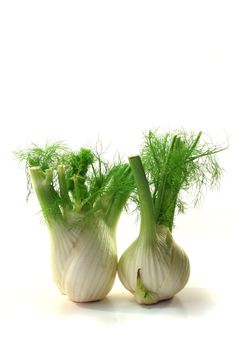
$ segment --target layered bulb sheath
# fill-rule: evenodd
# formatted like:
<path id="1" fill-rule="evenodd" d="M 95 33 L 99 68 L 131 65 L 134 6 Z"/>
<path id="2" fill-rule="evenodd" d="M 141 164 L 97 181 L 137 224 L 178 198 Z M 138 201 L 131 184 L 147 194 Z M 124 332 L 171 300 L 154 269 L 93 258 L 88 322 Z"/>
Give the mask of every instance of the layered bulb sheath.
<path id="1" fill-rule="evenodd" d="M 183 289 L 188 280 L 190 272 L 190 267 L 189 260 L 186 254 L 174 241 L 168 228 L 164 227 L 158 227 L 154 239 L 150 240 L 145 239 L 142 233 L 123 254 L 120 259 L 118 267 L 118 271 L 119 277 L 122 283 L 134 296 L 137 302 L 141 304 L 153 304 L 159 301 L 171 298 L 182 289 Z"/>
<path id="2" fill-rule="evenodd" d="M 67 224 L 62 231 L 62 225 L 58 226 L 57 230 L 51 232 L 51 254 L 53 278 L 62 293 L 67 295 L 72 301 L 79 302 L 85 302 L 99 300 L 103 299 L 107 295 L 111 289 L 115 279 L 117 268 L 117 254 L 115 236 L 115 232 L 111 229 L 101 220 L 97 220 L 81 227 L 77 224 L 67 231 Z"/>

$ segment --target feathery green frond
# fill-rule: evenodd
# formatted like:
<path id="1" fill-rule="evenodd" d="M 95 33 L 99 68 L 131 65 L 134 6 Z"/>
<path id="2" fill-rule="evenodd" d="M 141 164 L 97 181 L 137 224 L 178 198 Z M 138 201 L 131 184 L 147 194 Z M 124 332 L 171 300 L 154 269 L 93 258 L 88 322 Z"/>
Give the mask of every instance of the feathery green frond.
<path id="1" fill-rule="evenodd" d="M 55 169 L 59 162 L 63 153 L 68 151 L 68 147 L 62 142 L 58 142 L 54 143 L 48 143 L 43 147 L 33 144 L 28 148 L 24 150 L 21 150 L 14 152 L 15 157 L 21 162 L 24 162 L 26 166 L 25 168 L 27 181 L 27 201 L 32 191 L 31 177 L 29 172 L 29 168 L 34 167 L 39 167 L 43 171 L 50 169 Z"/>
<path id="2" fill-rule="evenodd" d="M 30 194 L 32 186 L 31 181 L 41 205 L 44 216 L 48 216 L 52 217 L 54 212 L 56 217 L 61 216 L 65 219 L 67 214 L 71 211 L 87 218 L 87 220 L 97 212 L 111 225 L 115 225 L 120 214 L 133 188 L 134 184 L 130 168 L 128 164 L 123 164 L 120 160 L 115 164 L 111 164 L 103 158 L 103 154 L 95 149 L 87 148 L 82 148 L 78 151 L 73 151 L 63 144 L 59 143 L 54 143 L 41 148 L 35 145 L 24 151 L 20 151 L 16 153 L 17 157 L 20 161 L 25 161 L 28 181 L 28 188 Z"/>
<path id="3" fill-rule="evenodd" d="M 188 192 L 192 188 L 194 193 L 193 200 L 193 204 L 196 205 L 200 202 L 204 188 L 207 187 L 213 188 L 218 184 L 221 177 L 222 171 L 217 159 L 216 154 L 226 149 L 220 146 L 214 146 L 207 142 L 201 139 L 202 133 L 189 133 L 182 130 L 178 130 L 173 132 L 162 135 L 157 132 L 149 131 L 145 136 L 145 141 L 142 150 L 142 158 L 146 173 L 150 184 L 156 220 L 160 224 L 165 224 L 171 229 L 173 225 L 175 211 L 181 212 L 185 211 L 186 205 L 182 195 L 184 191 Z"/>
<path id="4" fill-rule="evenodd" d="M 25 161 L 26 162 L 28 166 L 33 167 L 39 166 L 44 172 L 46 169 L 50 169 L 57 166 L 58 162 L 59 162 L 61 157 L 64 152 L 67 152 L 68 148 L 65 144 L 61 142 L 56 142 L 58 143 L 49 144 L 49 143 L 44 146 L 46 147 L 40 147 L 37 145 L 33 145 L 29 148 L 25 150 L 22 150 L 15 152 L 16 158 L 21 161 Z"/>

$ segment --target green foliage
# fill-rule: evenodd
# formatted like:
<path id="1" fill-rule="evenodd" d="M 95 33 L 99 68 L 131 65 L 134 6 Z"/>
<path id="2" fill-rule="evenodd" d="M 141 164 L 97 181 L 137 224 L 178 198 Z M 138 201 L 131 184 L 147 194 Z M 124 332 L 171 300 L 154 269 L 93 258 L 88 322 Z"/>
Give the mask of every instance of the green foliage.
<path id="1" fill-rule="evenodd" d="M 50 144 L 48 143 L 43 147 L 33 144 L 28 149 L 21 150 L 14 152 L 15 157 L 21 162 L 24 162 L 26 166 L 25 168 L 27 181 L 27 201 L 32 191 L 32 187 L 31 178 L 29 172 L 29 168 L 34 167 L 38 167 L 45 172 L 46 170 L 50 169 L 52 170 L 57 167 L 61 158 L 62 154 L 68 150 L 67 146 L 61 142 L 55 142 L 57 143 Z"/>
<path id="2" fill-rule="evenodd" d="M 56 142 L 58 143 L 50 144 L 46 144 L 43 148 L 33 144 L 31 147 L 25 150 L 22 150 L 15 152 L 16 157 L 21 161 L 25 161 L 28 167 L 39 167 L 44 171 L 48 169 L 52 169 L 57 166 L 63 153 L 68 151 L 67 150 L 67 146 L 60 142 Z"/>
<path id="3" fill-rule="evenodd" d="M 189 133 L 179 130 L 172 133 L 168 133 L 161 135 L 157 132 L 150 131 L 145 135 L 145 139 L 142 151 L 142 160 L 150 185 L 154 207 L 155 217 L 157 223 L 166 225 L 172 230 L 175 212 L 184 212 L 187 206 L 184 197 L 184 192 L 192 192 L 193 196 L 193 204 L 197 205 L 200 201 L 202 197 L 204 189 L 208 187 L 213 188 L 218 184 L 221 177 L 222 171 L 215 154 L 225 149 L 219 146 L 214 146 L 207 142 L 201 141 L 202 132 L 196 135 L 193 133 Z"/>
<path id="4" fill-rule="evenodd" d="M 64 166 L 65 178 L 67 189 L 72 195 L 73 199 L 77 200 L 81 203 L 88 195 L 88 191 L 85 183 L 87 174 L 89 167 L 93 164 L 94 160 L 94 156 L 93 152 L 89 149 L 81 148 L 79 152 L 75 152 L 69 151 L 63 154 L 61 158 L 59 163 Z"/>
<path id="5" fill-rule="evenodd" d="M 30 170 L 36 167 L 39 175 L 44 174 L 42 177 L 50 194 L 50 203 L 44 203 L 41 191 L 37 189 L 37 197 L 41 199 L 40 203 L 43 208 L 43 214 L 47 213 L 51 216 L 53 211 L 60 212 L 64 216 L 68 209 L 80 213 L 84 216 L 89 217 L 95 212 L 102 213 L 103 217 L 107 220 L 107 216 L 112 223 L 118 217 L 124 206 L 134 186 L 134 183 L 129 165 L 125 164 L 120 161 L 114 164 L 105 161 L 102 154 L 96 150 L 89 148 L 82 148 L 77 152 L 71 150 L 63 144 L 58 143 L 47 145 L 43 148 L 34 145 L 26 150 L 17 152 L 16 155 L 19 160 L 25 162 L 28 181 L 28 189 L 30 195 L 32 187 L 31 182 L 32 179 Z"/>

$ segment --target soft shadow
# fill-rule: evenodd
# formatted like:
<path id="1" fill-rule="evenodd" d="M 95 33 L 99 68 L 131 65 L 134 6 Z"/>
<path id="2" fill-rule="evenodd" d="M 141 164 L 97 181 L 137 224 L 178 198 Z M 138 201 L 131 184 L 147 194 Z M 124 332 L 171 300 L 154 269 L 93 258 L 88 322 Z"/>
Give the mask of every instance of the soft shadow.
<path id="1" fill-rule="evenodd" d="M 209 289 L 188 287 L 172 298 L 153 305 L 140 305 L 135 302 L 133 295 L 127 292 L 119 292 L 113 291 L 104 300 L 100 301 L 85 303 L 76 303 L 66 300 L 59 310 L 60 315 L 66 316 L 74 314 L 90 315 L 100 318 L 104 315 L 103 320 L 110 321 L 114 321 L 128 315 L 143 314 L 147 313 L 150 316 L 162 315 L 164 316 L 169 315 L 169 317 L 173 316 L 186 317 L 191 317 L 200 316 L 212 310 L 216 303 L 214 296 Z"/>

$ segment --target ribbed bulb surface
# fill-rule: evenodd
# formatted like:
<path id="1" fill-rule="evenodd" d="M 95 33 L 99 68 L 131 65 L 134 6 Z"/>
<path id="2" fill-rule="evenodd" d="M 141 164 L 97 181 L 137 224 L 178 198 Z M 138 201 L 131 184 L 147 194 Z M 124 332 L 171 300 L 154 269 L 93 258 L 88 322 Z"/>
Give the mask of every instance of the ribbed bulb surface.
<path id="1" fill-rule="evenodd" d="M 142 304 L 152 304 L 157 302 L 160 300 L 169 299 L 182 289 L 188 281 L 190 270 L 189 260 L 186 254 L 174 241 L 169 230 L 164 227 L 159 227 L 159 233 L 154 240 L 149 242 L 140 235 L 123 254 L 118 265 L 118 272 L 120 280 L 127 289 L 134 294 L 136 301 Z"/>
<path id="2" fill-rule="evenodd" d="M 60 225 L 52 232 L 51 239 L 51 250 L 53 277 L 61 292 L 67 295 L 72 301 L 79 302 L 85 302 L 99 300 L 104 298 L 112 288 L 115 279 L 117 268 L 117 253 L 115 235 L 107 225 L 102 220 L 94 223 L 96 224 L 86 225 L 83 229 L 79 229 L 79 225 L 75 225 L 68 231 Z"/>

